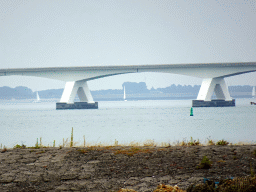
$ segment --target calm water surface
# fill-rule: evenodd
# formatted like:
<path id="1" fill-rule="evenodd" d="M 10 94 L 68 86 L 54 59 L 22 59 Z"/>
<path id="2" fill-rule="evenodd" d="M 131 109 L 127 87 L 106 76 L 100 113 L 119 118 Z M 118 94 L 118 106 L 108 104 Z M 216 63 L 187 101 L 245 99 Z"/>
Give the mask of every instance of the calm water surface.
<path id="1" fill-rule="evenodd" d="M 194 116 L 190 117 L 191 100 L 165 100 L 143 101 L 100 101 L 98 110 L 55 110 L 55 103 L 51 102 L 34 103 L 10 102 L 0 102 L 0 127 L 1 131 L 0 138 L 0 143 L 8 147 L 12 147 L 16 144 L 24 144 L 28 146 L 34 146 L 37 139 L 41 137 L 44 145 L 52 145 L 53 141 L 56 140 L 56 145 L 62 144 L 64 138 L 70 138 L 72 126 L 74 129 L 74 141 L 82 145 L 84 135 L 87 144 L 114 144 L 115 140 L 123 144 L 128 144 L 131 142 L 143 142 L 147 140 L 153 140 L 158 143 L 167 142 L 171 143 L 184 140 L 190 140 L 190 136 L 205 143 L 208 137 L 216 141 L 220 139 L 224 139 L 230 142 L 245 142 L 256 143 L 256 106 L 251 106 L 249 103 L 252 99 L 236 99 L 236 107 L 218 108 L 194 108 Z"/>

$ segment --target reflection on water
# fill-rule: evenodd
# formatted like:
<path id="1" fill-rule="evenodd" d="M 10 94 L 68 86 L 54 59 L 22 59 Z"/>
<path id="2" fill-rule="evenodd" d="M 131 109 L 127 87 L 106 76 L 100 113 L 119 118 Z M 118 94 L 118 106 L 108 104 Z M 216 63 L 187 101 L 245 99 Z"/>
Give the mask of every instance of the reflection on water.
<path id="1" fill-rule="evenodd" d="M 63 138 L 70 138 L 71 128 L 74 127 L 74 140 L 83 145 L 83 135 L 85 135 L 86 142 L 91 144 L 96 143 L 114 144 L 115 138 L 119 143 L 142 142 L 151 139 L 158 143 L 167 142 L 171 143 L 184 140 L 188 140 L 192 137 L 203 142 L 210 137 L 214 140 L 224 139 L 233 142 L 243 141 L 244 142 L 255 142 L 256 115 L 256 106 L 249 105 L 250 99 L 236 99 L 237 107 L 217 108 L 194 108 L 194 117 L 190 116 L 191 100 L 175 100 L 131 101 L 103 101 L 99 102 L 99 109 L 95 110 L 55 110 L 55 102 L 49 102 L 36 103 L 26 102 L 0 102 L 0 111 L 1 118 L 0 126 L 1 132 L 0 139 L 0 143 L 9 147 L 23 143 L 28 146 L 33 146 L 38 138 L 42 137 L 44 145 L 52 145 L 54 139 L 57 144 L 62 144 Z"/>

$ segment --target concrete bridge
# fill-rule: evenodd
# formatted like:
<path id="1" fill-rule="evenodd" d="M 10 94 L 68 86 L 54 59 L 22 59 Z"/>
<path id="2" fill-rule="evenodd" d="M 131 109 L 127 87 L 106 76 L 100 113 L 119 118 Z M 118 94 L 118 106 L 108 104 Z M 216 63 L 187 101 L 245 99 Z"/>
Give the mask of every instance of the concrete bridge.
<path id="1" fill-rule="evenodd" d="M 171 73 L 184 75 L 202 78 L 203 80 L 197 99 L 192 102 L 192 107 L 202 107 L 235 106 L 235 101 L 231 98 L 226 84 L 224 79 L 227 77 L 256 71 L 256 62 L 241 62 L 237 63 L 211 63 L 189 64 L 166 64 L 144 65 L 114 66 L 69 67 L 32 68 L 22 68 L 0 69 L 0 76 L 20 75 L 23 76 L 34 76 L 66 81 L 65 87 L 60 102 L 56 104 L 56 109 L 75 109 L 98 108 L 98 103 L 94 101 L 87 84 L 87 81 L 110 76 L 128 73 L 151 72 Z M 77 94 L 81 102 L 74 103 L 74 99 Z M 214 91 L 217 98 L 216 100 L 211 100 Z"/>

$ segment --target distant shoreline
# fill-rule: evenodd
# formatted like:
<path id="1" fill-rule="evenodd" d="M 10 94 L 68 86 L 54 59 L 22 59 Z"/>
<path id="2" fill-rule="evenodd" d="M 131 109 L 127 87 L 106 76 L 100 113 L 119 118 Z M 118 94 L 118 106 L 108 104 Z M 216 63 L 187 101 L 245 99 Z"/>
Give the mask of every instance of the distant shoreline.
<path id="1" fill-rule="evenodd" d="M 197 98 L 197 96 L 193 95 L 189 96 L 185 95 L 186 96 L 171 96 L 167 95 L 167 96 L 164 95 L 160 97 L 150 96 L 146 96 L 142 94 L 137 94 L 139 95 L 131 95 L 133 96 L 127 95 L 126 101 L 147 100 L 192 100 Z M 107 97 L 95 95 L 93 97 L 95 101 L 123 101 L 123 95 L 108 95 L 108 97 Z M 0 101 L 33 101 L 36 99 L 32 98 L 21 98 L 13 99 L 15 98 L 8 99 L 4 99 L 0 98 Z M 234 98 L 234 99 L 247 98 L 249 99 L 252 98 L 251 93 L 244 94 L 240 93 L 242 94 L 232 95 L 230 96 Z M 44 101 L 57 102 L 61 99 L 59 98 L 41 98 L 42 103 Z M 77 98 L 76 97 L 75 102 L 79 102 L 79 99 Z"/>
<path id="2" fill-rule="evenodd" d="M 165 88 L 161 88 L 153 89 L 155 88 L 148 89 L 145 82 L 136 83 L 132 82 L 124 82 L 123 87 L 125 84 L 126 90 L 126 100 L 159 100 L 190 99 L 196 99 L 201 86 L 199 85 L 193 85 L 195 86 L 188 85 L 180 86 L 182 85 L 177 85 L 172 84 L 171 86 Z M 0 99 L 10 100 L 15 99 L 15 100 L 28 99 L 36 99 L 37 92 L 33 92 L 30 88 L 20 86 L 15 88 L 5 87 L 0 87 Z M 123 89 L 110 89 L 106 90 L 100 90 L 90 91 L 95 101 L 110 101 L 108 100 L 114 101 L 123 100 L 123 96 L 124 92 Z M 231 97 L 236 98 L 248 98 L 252 97 L 252 86 L 246 85 L 242 86 L 229 86 L 229 90 Z M 53 99 L 57 98 L 58 100 L 62 97 L 63 89 L 50 89 L 48 90 L 37 91 L 41 99 Z"/>

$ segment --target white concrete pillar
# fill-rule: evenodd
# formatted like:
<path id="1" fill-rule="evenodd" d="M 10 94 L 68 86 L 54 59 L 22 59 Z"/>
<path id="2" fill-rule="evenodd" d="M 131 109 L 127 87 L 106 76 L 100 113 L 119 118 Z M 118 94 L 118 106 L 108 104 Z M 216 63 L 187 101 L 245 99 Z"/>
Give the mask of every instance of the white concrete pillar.
<path id="1" fill-rule="evenodd" d="M 77 93 L 81 102 L 95 103 L 91 94 L 89 88 L 87 84 L 87 81 L 83 80 L 82 81 L 78 81 L 66 82 L 65 86 L 60 102 L 63 103 L 74 103 L 74 100 Z"/>
<path id="2" fill-rule="evenodd" d="M 88 86 L 87 81 L 83 80 L 84 81 L 77 81 L 78 85 L 79 83 L 79 88 L 77 92 L 79 98 L 81 102 L 95 103 L 92 96 Z"/>
<path id="3" fill-rule="evenodd" d="M 232 101 L 232 99 L 228 91 L 228 88 L 225 82 L 224 78 L 206 78 L 208 79 L 203 79 L 203 81 L 198 95 L 197 100 L 211 101 L 211 98 L 213 94 L 213 90 L 215 92 L 217 99 L 222 100 L 228 101 Z"/>

